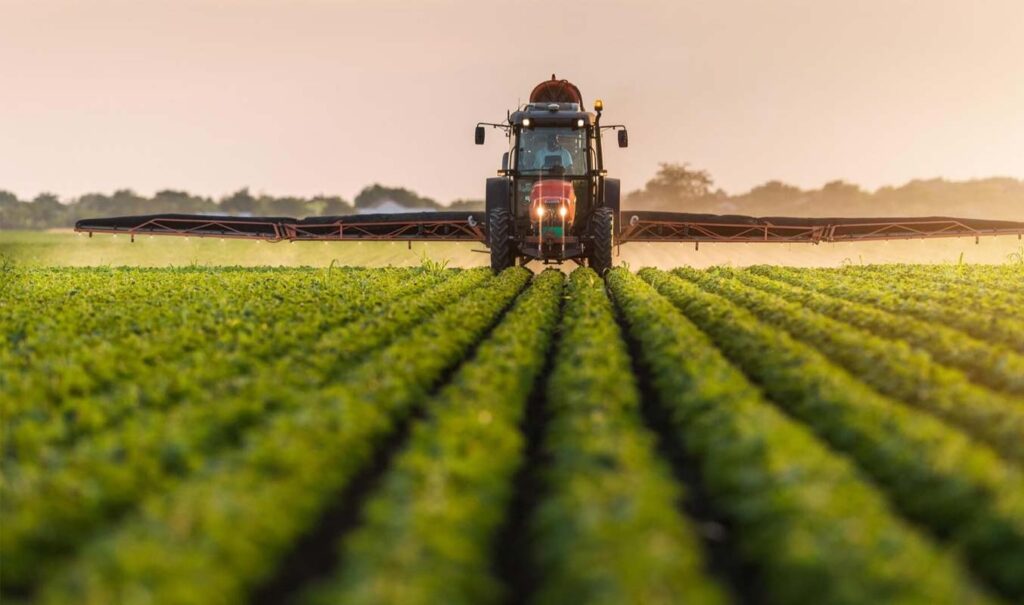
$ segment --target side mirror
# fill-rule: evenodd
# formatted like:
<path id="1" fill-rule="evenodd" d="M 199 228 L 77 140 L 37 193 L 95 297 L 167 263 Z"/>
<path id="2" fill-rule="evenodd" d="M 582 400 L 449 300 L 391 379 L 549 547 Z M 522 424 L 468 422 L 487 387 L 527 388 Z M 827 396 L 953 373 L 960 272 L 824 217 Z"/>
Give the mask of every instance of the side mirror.
<path id="1" fill-rule="evenodd" d="M 509 151 L 508 153 L 507 151 L 503 153 L 501 165 L 503 171 L 507 171 L 509 166 Z"/>
<path id="2" fill-rule="evenodd" d="M 628 134 L 625 128 L 618 131 L 618 145 L 620 148 L 624 148 L 628 147 Z"/>
<path id="3" fill-rule="evenodd" d="M 475 131 L 475 144 L 480 145 L 484 144 L 485 138 L 485 130 L 483 126 L 476 126 Z"/>

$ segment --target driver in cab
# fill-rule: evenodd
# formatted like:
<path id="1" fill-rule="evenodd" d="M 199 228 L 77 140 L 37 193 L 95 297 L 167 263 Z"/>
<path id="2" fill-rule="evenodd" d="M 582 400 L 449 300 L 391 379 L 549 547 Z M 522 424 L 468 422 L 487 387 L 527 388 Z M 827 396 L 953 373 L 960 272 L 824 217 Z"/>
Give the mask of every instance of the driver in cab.
<path id="1" fill-rule="evenodd" d="M 572 165 L 572 157 L 569 151 L 561 146 L 555 133 L 546 134 L 543 144 L 534 153 L 534 164 L 533 168 L 539 170 L 549 170 L 557 166 L 562 168 L 564 171 L 568 171 Z"/>

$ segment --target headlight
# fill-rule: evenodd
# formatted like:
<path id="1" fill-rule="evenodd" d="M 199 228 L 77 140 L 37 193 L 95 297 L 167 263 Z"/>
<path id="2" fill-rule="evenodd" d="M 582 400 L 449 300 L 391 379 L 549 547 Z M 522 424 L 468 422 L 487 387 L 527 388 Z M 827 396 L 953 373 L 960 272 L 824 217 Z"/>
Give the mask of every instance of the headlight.
<path id="1" fill-rule="evenodd" d="M 582 128 L 584 125 L 585 124 L 584 119 L 578 119 L 577 122 L 577 127 L 578 127 Z"/>
<path id="2" fill-rule="evenodd" d="M 525 127 L 530 127 L 532 121 L 528 118 L 524 118 L 522 121 L 522 126 Z"/>
<path id="3" fill-rule="evenodd" d="M 560 206 L 558 212 L 560 216 L 560 217 L 564 218 L 567 216 L 568 212 L 568 208 L 565 206 Z"/>
<path id="4" fill-rule="evenodd" d="M 538 206 L 536 212 L 538 218 L 543 218 L 545 214 L 545 210 L 543 206 Z"/>

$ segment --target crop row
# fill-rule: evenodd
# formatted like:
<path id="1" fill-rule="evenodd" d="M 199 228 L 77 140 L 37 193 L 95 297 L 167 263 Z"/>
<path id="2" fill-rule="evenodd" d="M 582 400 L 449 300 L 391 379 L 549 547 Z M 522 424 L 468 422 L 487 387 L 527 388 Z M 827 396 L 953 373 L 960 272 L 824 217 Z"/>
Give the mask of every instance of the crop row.
<path id="1" fill-rule="evenodd" d="M 926 354 L 915 350 L 905 343 L 885 338 L 805 309 L 801 306 L 731 279 L 731 272 L 723 271 L 717 275 L 686 268 L 675 269 L 675 274 L 695 282 L 705 289 L 748 309 L 761 320 L 809 344 L 881 393 L 914 405 L 960 426 L 976 437 L 986 442 L 1010 460 L 1024 463 L 1024 401 L 972 384 L 963 373 L 937 364 Z"/>
<path id="2" fill-rule="evenodd" d="M 227 396 L 219 396 L 216 389 L 199 393 L 171 409 L 149 408 L 136 412 L 111 429 L 88 435 L 69 448 L 48 450 L 40 457 L 28 456 L 5 465 L 5 496 L 0 503 L 6 527 L 0 538 L 0 553 L 5 561 L 1 575 L 6 586 L 24 586 L 37 580 L 42 570 L 37 563 L 73 549 L 99 528 L 131 510 L 143 496 L 162 491 L 206 465 L 217 452 L 239 446 L 251 430 L 269 423 L 278 413 L 301 408 L 326 389 L 352 384 L 346 371 L 353 362 L 483 285 L 488 273 L 482 269 L 459 273 L 413 301 L 394 305 L 390 312 L 367 314 L 361 321 L 354 321 L 324 335 L 321 342 L 331 342 L 330 364 L 303 364 L 311 349 L 299 349 L 286 359 L 249 371 Z"/>
<path id="3" fill-rule="evenodd" d="M 341 493 L 356 474 L 370 462 L 381 443 L 421 403 L 447 370 L 459 362 L 529 280 L 526 270 L 511 268 L 469 296 L 444 308 L 345 373 L 344 379 L 309 396 L 300 407 L 276 415 L 246 438 L 239 449 L 223 456 L 169 491 L 150 497 L 131 518 L 88 546 L 70 568 L 44 585 L 40 602 L 110 603 L 128 600 L 165 603 L 200 603 L 213 594 L 220 603 L 242 602 L 262 582 L 267 582 L 290 545 L 303 533 L 311 531 L 327 504 Z"/>
<path id="4" fill-rule="evenodd" d="M 656 400 L 670 420 L 670 431 L 695 459 L 714 504 L 722 509 L 734 524 L 742 555 L 759 571 L 757 579 L 749 578 L 754 593 L 769 603 L 864 603 L 887 602 L 957 603 L 984 600 L 959 563 L 892 513 L 885 499 L 846 458 L 835 454 L 806 428 L 764 400 L 757 389 L 718 350 L 701 331 L 647 283 L 620 268 L 608 276 L 609 287 L 640 350 L 640 363 L 649 370 Z M 671 279 L 659 274 L 645 275 L 657 283 Z"/>
<path id="5" fill-rule="evenodd" d="M 941 324 L 928 322 L 879 309 L 873 306 L 846 300 L 825 294 L 811 288 L 817 286 L 817 282 L 805 276 L 800 287 L 781 279 L 772 279 L 776 274 L 770 268 L 762 267 L 755 273 L 748 271 L 729 271 L 729 275 L 746 284 L 775 295 L 814 311 L 872 333 L 900 339 L 928 353 L 937 361 L 945 365 L 961 369 L 973 380 L 997 390 L 1004 390 L 1015 395 L 1024 395 L 1024 356 L 1003 347 L 993 345 Z"/>
<path id="6" fill-rule="evenodd" d="M 524 462 L 524 439 L 520 429 L 533 386 L 542 369 L 559 315 L 564 279 L 561 273 L 548 270 L 537 277 L 487 340 L 482 343 L 472 359 L 463 364 L 440 393 L 425 404 L 426 418 L 414 424 L 408 444 L 396 457 L 364 509 L 360 527 L 341 544 L 343 566 L 333 577 L 304 595 L 309 602 L 430 604 L 495 602 L 501 595 L 501 586 L 493 572 L 495 538 L 513 496 L 513 477 Z"/>
<path id="7" fill-rule="evenodd" d="M 537 603 L 716 603 L 725 601 L 726 593 L 708 575 L 697 528 L 682 515 L 677 502 L 684 497 L 668 466 L 657 457 L 655 436 L 644 426 L 638 390 L 629 357 L 602 280 L 590 269 L 579 269 L 572 273 L 561 334 L 547 388 L 548 425 L 545 430 L 546 488 L 531 525 L 536 539 L 537 565 L 543 572 Z"/>
<path id="8" fill-rule="evenodd" d="M 645 269 L 639 273 L 709 336 L 726 357 L 757 382 L 777 405 L 809 426 L 832 447 L 850 456 L 881 486 L 904 514 L 962 548 L 973 568 L 1000 591 L 1018 600 L 1024 599 L 1024 476 L 994 453 L 930 415 L 878 394 L 808 345 L 798 342 L 787 334 L 760 322 L 748 311 L 689 282 L 659 271 Z"/>
<path id="9" fill-rule="evenodd" d="M 339 302 L 359 293 L 359 285 L 395 283 L 406 275 L 396 271 L 375 272 L 347 269 L 332 272 L 330 279 L 317 279 L 316 274 L 255 271 L 251 274 L 138 270 L 125 270 L 112 273 L 75 271 L 54 275 L 44 270 L 27 271 L 19 277 L 0 313 L 0 325 L 6 334 L 13 364 L 0 369 L 0 378 L 12 394 L 32 394 L 29 403 L 16 398 L 8 404 L 31 403 L 34 409 L 73 404 L 77 397 L 123 386 L 125 382 L 137 384 L 138 372 L 150 371 L 152 365 L 175 358 L 166 356 L 201 352 L 212 342 L 220 347 L 248 337 L 247 328 L 269 330 L 292 312 L 313 311 L 315 303 L 340 311 L 345 307 Z M 258 337 L 257 343 L 269 341 Z"/>
<path id="10" fill-rule="evenodd" d="M 808 285 L 813 282 L 815 290 L 852 301 L 873 305 L 890 312 L 908 315 L 929 322 L 945 324 L 988 342 L 998 343 L 1019 353 L 1024 353 L 1024 319 L 1000 314 L 996 309 L 987 308 L 984 304 L 948 304 L 906 296 L 895 290 L 886 288 L 883 281 L 868 278 L 858 279 L 843 279 L 834 274 L 818 278 L 813 271 L 779 267 L 770 268 L 754 267 L 750 271 L 761 274 L 769 273 L 773 276 L 797 285 Z"/>
<path id="11" fill-rule="evenodd" d="M 990 291 L 1001 291 L 1024 295 L 1024 264 L 1019 263 L 995 265 L 960 264 L 956 265 L 918 265 L 896 264 L 857 266 L 844 267 L 844 271 L 854 271 L 873 274 L 888 279 L 906 277 L 927 279 L 957 286 L 980 287 Z"/>
<path id="12" fill-rule="evenodd" d="M 216 400 L 239 388 L 271 360 L 277 373 L 285 375 L 304 367 L 308 343 L 366 314 L 384 312 L 388 303 L 402 304 L 403 299 L 446 280 L 448 273 L 360 273 L 332 282 L 340 287 L 314 293 L 308 305 L 297 292 L 286 306 L 275 296 L 284 284 L 297 291 L 316 290 L 307 282 L 285 282 L 270 289 L 259 288 L 243 296 L 236 288 L 209 300 L 196 301 L 193 292 L 186 298 L 165 301 L 168 306 L 198 307 L 197 318 L 186 323 L 188 331 L 177 321 L 144 330 L 140 328 L 128 335 L 113 335 L 94 345 L 82 344 L 81 360 L 57 350 L 52 336 L 36 345 L 41 351 L 17 354 L 27 364 L 34 359 L 42 366 L 30 372 L 16 367 L 2 370 L 8 377 L 0 379 L 12 397 L 5 415 L 6 456 L 27 459 L 39 456 L 43 447 L 68 445 L 83 436 L 115 425 L 125 416 L 149 408 L 168 409 L 184 400 Z M 51 313 L 60 325 L 74 325 L 76 316 L 55 308 Z M 68 385 L 78 376 L 90 377 L 74 388 Z M 66 392 L 68 387 L 77 391 L 73 396 Z M 97 373 L 98 365 L 109 370 Z M 47 404 L 53 397 L 60 403 Z"/>
<path id="13" fill-rule="evenodd" d="M 881 270 L 876 267 L 861 267 L 852 266 L 839 269 L 816 269 L 809 272 L 822 274 L 856 283 L 868 282 L 904 296 L 956 307 L 980 305 L 992 312 L 1024 319 L 1024 293 L 1016 293 L 1003 289 L 1012 280 L 1002 279 L 999 283 L 1004 287 L 995 287 L 976 280 L 956 280 L 937 274 L 931 274 L 911 269 L 902 270 L 898 269 Z"/>
<path id="14" fill-rule="evenodd" d="M 656 460 L 652 438 L 642 426 L 637 392 L 627 354 L 600 279 L 590 270 L 579 270 L 572 275 L 552 370 L 546 385 L 545 470 L 539 505 L 529 521 L 529 552 L 519 552 L 541 571 L 534 602 L 675 602 L 683 596 L 706 602 L 721 601 L 722 594 L 703 574 L 697 538 L 676 509 L 678 493 L 668 469 Z M 347 541 L 338 578 L 312 592 L 312 602 L 481 603 L 509 597 L 494 574 L 495 532 L 506 516 L 515 471 L 523 464 L 522 417 L 528 390 L 545 356 L 558 309 L 561 275 L 549 272 L 541 275 L 476 356 L 428 408 L 429 419 L 415 429 L 409 447 L 400 455 L 377 496 L 367 506 L 363 526 Z"/>

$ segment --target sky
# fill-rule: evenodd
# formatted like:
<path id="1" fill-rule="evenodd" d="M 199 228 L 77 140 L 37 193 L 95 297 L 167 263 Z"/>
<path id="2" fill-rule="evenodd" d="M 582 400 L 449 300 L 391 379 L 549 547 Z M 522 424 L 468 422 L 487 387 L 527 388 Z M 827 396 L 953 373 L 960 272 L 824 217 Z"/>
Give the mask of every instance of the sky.
<path id="1" fill-rule="evenodd" d="M 605 103 L 604 122 L 628 125 L 631 147 L 620 151 L 608 137 L 607 167 L 628 191 L 642 186 L 662 162 L 687 162 L 711 172 L 718 185 L 735 194 L 774 178 L 807 188 L 840 178 L 872 189 L 917 178 L 1024 177 L 1024 3 L 1019 0 L 782 0 L 565 1 L 343 0 L 0 0 L 0 187 L 27 199 L 45 190 L 65 197 L 130 188 L 146 195 L 167 187 L 218 197 L 244 187 L 274 195 L 338 194 L 350 199 L 367 183 L 405 186 L 436 199 L 483 198 L 484 179 L 496 171 L 506 140 L 493 130 L 482 148 L 472 144 L 476 121 L 498 121 L 527 98 L 533 85 L 555 73 L 578 84 L 588 105 L 600 97 Z"/>

